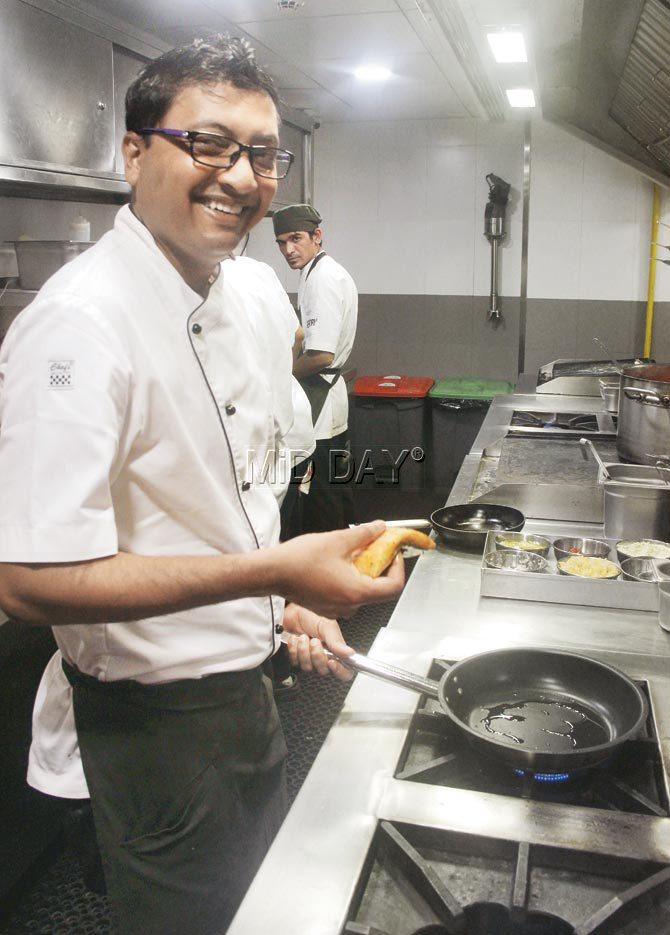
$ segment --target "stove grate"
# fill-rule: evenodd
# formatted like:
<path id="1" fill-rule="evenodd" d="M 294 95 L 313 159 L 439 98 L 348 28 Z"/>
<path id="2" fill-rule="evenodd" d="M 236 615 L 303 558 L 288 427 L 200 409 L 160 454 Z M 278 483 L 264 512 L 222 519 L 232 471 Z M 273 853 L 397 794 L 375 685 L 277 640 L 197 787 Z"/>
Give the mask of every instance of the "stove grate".
<path id="1" fill-rule="evenodd" d="M 379 823 L 366 876 L 352 907 L 342 935 L 451 935 L 631 935 L 659 935 L 670 930 L 670 867 L 644 862 L 567 851 L 544 846 L 483 838 L 385 822 Z"/>

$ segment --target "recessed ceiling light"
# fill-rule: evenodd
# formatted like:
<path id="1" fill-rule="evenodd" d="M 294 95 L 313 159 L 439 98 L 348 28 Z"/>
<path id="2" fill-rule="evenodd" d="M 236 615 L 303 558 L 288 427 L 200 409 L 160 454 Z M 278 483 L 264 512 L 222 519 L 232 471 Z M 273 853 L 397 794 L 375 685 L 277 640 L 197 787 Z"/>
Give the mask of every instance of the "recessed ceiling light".
<path id="1" fill-rule="evenodd" d="M 522 63 L 527 62 L 527 55 L 523 33 L 517 32 L 500 31 L 498 32 L 487 33 L 487 39 L 492 50 L 496 62 L 501 63 Z"/>
<path id="2" fill-rule="evenodd" d="M 533 90 L 528 88 L 506 89 L 506 94 L 511 107 L 528 108 L 535 107 L 535 96 Z"/>
<path id="3" fill-rule="evenodd" d="M 383 66 L 373 65 L 365 65 L 355 69 L 354 74 L 356 78 L 362 81 L 384 81 L 391 77 L 391 70 Z"/>

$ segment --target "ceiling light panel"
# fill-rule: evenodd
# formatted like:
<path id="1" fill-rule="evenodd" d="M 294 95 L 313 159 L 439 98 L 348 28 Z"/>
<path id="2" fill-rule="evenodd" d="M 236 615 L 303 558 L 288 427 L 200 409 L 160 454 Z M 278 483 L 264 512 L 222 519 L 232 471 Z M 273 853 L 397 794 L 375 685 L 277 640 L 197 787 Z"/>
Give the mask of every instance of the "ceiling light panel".
<path id="1" fill-rule="evenodd" d="M 487 38 L 496 62 L 501 63 L 524 63 L 528 61 L 524 37 L 521 32 L 513 31 L 497 31 L 487 33 Z"/>
<path id="2" fill-rule="evenodd" d="M 391 76 L 391 71 L 387 67 L 373 64 L 361 65 L 354 70 L 354 75 L 359 81 L 368 82 L 382 82 L 388 80 Z"/>
<path id="3" fill-rule="evenodd" d="M 535 96 L 533 90 L 529 88 L 516 88 L 512 89 L 506 89 L 506 93 L 510 106 L 514 108 L 531 108 L 535 107 Z"/>

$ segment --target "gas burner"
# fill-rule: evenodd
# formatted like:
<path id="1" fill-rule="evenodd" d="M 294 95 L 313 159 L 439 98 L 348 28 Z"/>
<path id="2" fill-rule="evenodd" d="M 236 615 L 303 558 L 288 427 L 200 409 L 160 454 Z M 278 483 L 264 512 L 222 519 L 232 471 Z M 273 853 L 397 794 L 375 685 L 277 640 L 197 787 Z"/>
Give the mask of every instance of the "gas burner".
<path id="1" fill-rule="evenodd" d="M 562 849 L 381 821 L 378 826 L 359 887 L 341 935 L 533 935 L 659 935 L 668 931 L 670 915 L 670 867 L 662 864 L 574 852 Z"/>
<path id="2" fill-rule="evenodd" d="M 567 773 L 532 773 L 512 768 L 497 759 L 489 759 L 473 749 L 468 740 L 443 713 L 435 701 L 428 699 L 415 711 L 395 775 L 397 779 L 505 796 L 606 810 L 663 817 L 670 816 L 670 807 L 662 775 L 661 754 L 653 720 L 650 713 L 642 736 L 626 742 L 613 758 L 593 768 Z M 438 681 L 445 670 L 445 662 L 435 660 L 428 675 Z M 638 683 L 647 696 L 646 683 Z"/>
<path id="3" fill-rule="evenodd" d="M 608 413 L 580 413 L 550 412 L 523 410 L 514 410 L 508 430 L 513 434 L 547 434 L 567 436 L 595 435 L 602 436 L 616 435 L 616 416 Z"/>

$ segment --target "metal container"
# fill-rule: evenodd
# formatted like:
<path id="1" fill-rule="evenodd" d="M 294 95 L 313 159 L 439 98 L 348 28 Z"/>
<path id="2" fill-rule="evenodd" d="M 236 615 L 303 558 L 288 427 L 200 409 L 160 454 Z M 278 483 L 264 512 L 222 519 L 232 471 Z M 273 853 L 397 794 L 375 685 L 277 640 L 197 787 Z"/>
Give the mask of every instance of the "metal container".
<path id="1" fill-rule="evenodd" d="M 634 540 L 639 539 L 670 540 L 670 487 L 660 481 L 657 469 L 643 465 L 627 465 L 607 464 L 612 480 L 604 482 L 604 533 L 607 538 Z"/>
<path id="2" fill-rule="evenodd" d="M 59 241 L 47 241 L 28 240 L 14 242 L 17 260 L 20 283 L 20 289 L 33 290 L 41 288 L 52 275 L 66 263 L 74 259 L 94 244 L 91 242 Z"/>
<path id="3" fill-rule="evenodd" d="M 551 545 L 550 540 L 544 537 L 533 534 L 529 534 L 518 532 L 506 532 L 495 536 L 495 545 L 497 551 L 506 552 L 518 552 L 530 554 L 535 554 L 543 557 L 547 556 Z"/>
<path id="4" fill-rule="evenodd" d="M 670 451 L 670 363 L 626 367 L 622 373 L 621 382 L 617 441 L 617 454 L 623 461 L 652 465 L 667 458 Z"/>
<path id="5" fill-rule="evenodd" d="M 601 562 L 606 562 L 608 566 L 611 566 L 612 573 L 602 577 L 598 577 L 597 580 L 612 581 L 620 577 L 622 573 L 621 567 L 616 563 L 606 558 L 590 556 L 578 556 L 572 555 L 567 558 L 586 557 L 594 561 Z M 581 578 L 591 580 L 596 576 L 578 574 L 577 572 L 570 571 L 562 567 L 562 563 L 569 559 L 566 558 L 559 561 L 557 567 L 559 575 Z"/>
<path id="6" fill-rule="evenodd" d="M 553 544 L 554 554 L 558 561 L 568 558 L 574 555 L 579 555 L 589 557 L 608 558 L 611 550 L 609 544 L 603 540 L 579 537 L 561 537 L 554 540 Z"/>
<path id="7" fill-rule="evenodd" d="M 549 565 L 546 559 L 537 554 L 514 551 L 495 551 L 485 555 L 484 560 L 487 568 L 504 569 L 508 571 L 531 573 L 549 573 Z"/>
<path id="8" fill-rule="evenodd" d="M 622 540 L 617 542 L 616 547 L 617 556 L 620 563 L 626 560 L 636 558 L 657 561 L 666 562 L 670 560 L 670 543 L 646 538 L 642 540 Z M 653 546 L 660 547 L 665 554 L 653 555 Z M 642 546 L 642 550 L 633 552 L 628 551 L 633 544 Z M 656 549 L 660 554 L 660 549 Z"/>
<path id="9" fill-rule="evenodd" d="M 611 382 L 600 380 L 600 391 L 603 401 L 605 410 L 610 413 L 617 414 L 619 410 L 620 387 L 619 382 Z"/>
<path id="10" fill-rule="evenodd" d="M 628 558 L 621 561 L 621 567 L 624 579 L 630 581 L 640 581 L 654 583 L 660 581 L 660 576 L 656 568 L 654 560 L 646 558 Z"/>

